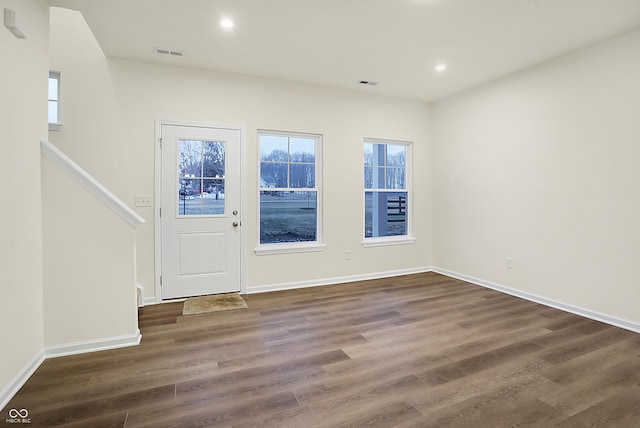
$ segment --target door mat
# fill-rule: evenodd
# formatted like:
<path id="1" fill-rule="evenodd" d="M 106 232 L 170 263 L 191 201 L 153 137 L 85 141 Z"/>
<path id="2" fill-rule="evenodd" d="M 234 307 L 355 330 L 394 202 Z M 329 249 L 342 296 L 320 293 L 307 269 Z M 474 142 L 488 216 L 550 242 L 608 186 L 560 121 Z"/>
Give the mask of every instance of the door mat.
<path id="1" fill-rule="evenodd" d="M 247 309 L 248 307 L 243 298 L 237 293 L 229 293 L 225 294 L 222 294 L 197 297 L 187 299 L 184 303 L 182 315 L 191 315 L 222 311 L 226 311 L 238 309 Z"/>

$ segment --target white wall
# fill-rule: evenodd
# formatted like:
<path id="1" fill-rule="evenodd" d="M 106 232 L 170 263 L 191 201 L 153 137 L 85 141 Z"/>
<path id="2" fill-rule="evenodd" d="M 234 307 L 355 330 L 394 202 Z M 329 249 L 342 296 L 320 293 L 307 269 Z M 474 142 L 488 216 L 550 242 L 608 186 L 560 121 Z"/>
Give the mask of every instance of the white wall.
<path id="1" fill-rule="evenodd" d="M 434 266 L 639 324 L 640 280 L 640 119 L 640 31 L 635 31 L 439 102 L 433 106 L 434 140 Z M 505 267 L 506 257 L 514 258 L 513 270 Z"/>
<path id="2" fill-rule="evenodd" d="M 83 350 L 137 343 L 138 339 L 135 279 L 135 232 L 134 228 L 49 160 L 42 158 L 43 245 L 44 251 L 43 265 L 44 283 L 44 339 L 47 352 L 55 354 L 74 352 L 78 347 Z"/>
<path id="3" fill-rule="evenodd" d="M 43 345 L 42 263 L 40 155 L 39 140 L 47 137 L 47 110 L 46 101 L 48 69 L 48 48 L 49 8 L 46 0 L 25 1 L 21 0 L 5 0 L 2 4 L 3 8 L 12 8 L 16 13 L 16 24 L 28 38 L 24 40 L 17 40 L 5 27 L 0 27 L 0 79 L 3 83 L 0 99 L 0 179 L 2 186 L 0 212 L 0 340 L 2 347 L 0 354 L 0 408 L 7 397 L 8 388 L 14 385 L 21 373 L 41 357 Z"/>
<path id="4" fill-rule="evenodd" d="M 64 130 L 50 138 L 86 169 L 108 185 L 125 201 L 132 205 L 136 194 L 154 195 L 154 125 L 156 118 L 246 125 L 248 158 L 246 175 L 248 202 L 244 208 L 248 221 L 243 225 L 248 244 L 246 250 L 247 270 L 246 282 L 249 287 L 304 282 L 426 267 L 431 264 L 430 205 L 430 176 L 429 107 L 423 103 L 300 84 L 114 59 L 105 61 L 80 15 L 63 10 L 52 12 L 52 67 L 62 72 L 61 95 Z M 256 256 L 253 251 L 257 242 L 257 129 L 322 133 L 324 145 L 324 225 L 326 250 L 316 253 Z M 365 137 L 396 139 L 414 142 L 414 210 L 417 215 L 414 221 L 415 244 L 380 248 L 362 248 L 363 196 L 363 141 Z M 139 213 L 149 221 L 138 232 L 138 282 L 145 287 L 145 296 L 153 296 L 154 230 L 152 208 L 138 208 Z M 344 261 L 344 250 L 352 250 L 352 260 Z"/>
<path id="5" fill-rule="evenodd" d="M 52 163 L 43 158 L 42 165 L 43 191 L 43 252 L 45 345 L 48 353 L 58 354 L 83 349 L 136 343 L 138 334 L 135 283 L 135 231 L 131 226 Z M 105 59 L 78 12 L 55 8 L 51 8 L 51 69 L 61 71 L 61 130 L 50 132 L 50 140 L 82 167 L 89 163 L 92 167 L 90 173 L 114 193 L 122 193 L 129 187 L 121 175 L 128 176 L 128 146 L 122 142 L 124 135 L 117 133 L 122 127 L 111 85 L 104 83 L 108 76 Z M 83 94 L 83 99 L 73 99 L 71 89 Z M 85 115 L 82 121 L 72 120 L 80 112 Z M 58 26 L 60 16 L 69 18 Z M 79 33 L 86 37 L 77 37 Z"/>
<path id="6" fill-rule="evenodd" d="M 105 57 L 85 22 L 80 12 L 54 7 L 51 9 L 50 54 L 50 69 L 61 72 L 60 87 L 60 120 L 63 125 L 59 131 L 49 132 L 49 139 L 68 156 L 85 169 L 90 165 L 89 173 L 114 193 L 123 199 L 131 185 L 124 178 L 129 176 L 130 145 L 124 132 L 122 114 L 118 106 Z M 124 200 L 132 205 L 134 200 Z"/>

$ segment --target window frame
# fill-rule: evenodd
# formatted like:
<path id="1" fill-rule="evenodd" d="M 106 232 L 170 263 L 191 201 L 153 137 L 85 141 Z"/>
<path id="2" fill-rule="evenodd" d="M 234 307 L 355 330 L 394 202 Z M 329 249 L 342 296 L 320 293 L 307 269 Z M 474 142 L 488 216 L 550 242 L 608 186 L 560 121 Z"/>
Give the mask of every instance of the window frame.
<path id="1" fill-rule="evenodd" d="M 362 171 L 363 182 L 362 186 L 363 190 L 362 197 L 362 234 L 363 238 L 362 243 L 362 247 L 370 247 L 411 244 L 415 243 L 416 239 L 413 235 L 413 227 L 412 223 L 413 219 L 412 166 L 412 153 L 413 143 L 409 141 L 383 139 L 375 138 L 364 138 L 363 143 L 363 152 Z M 406 234 L 377 237 L 366 237 L 365 223 L 366 223 L 366 192 L 376 192 L 391 193 L 406 192 L 407 196 L 406 207 Z M 398 188 L 386 189 L 386 176 L 385 178 L 385 188 L 367 188 L 364 176 L 366 165 L 365 152 L 364 148 L 366 144 L 405 146 L 404 188 Z"/>
<path id="2" fill-rule="evenodd" d="M 200 188 L 199 195 L 203 195 L 203 191 L 205 181 L 214 182 L 222 182 L 226 188 L 226 165 L 227 141 L 204 139 L 178 138 L 176 146 L 176 152 L 178 179 L 181 185 L 182 190 L 186 189 L 185 180 L 191 180 L 195 182 L 200 182 Z M 189 178 L 189 174 L 183 175 L 179 175 L 182 143 L 200 143 L 202 148 L 201 155 L 202 162 L 199 162 L 200 166 L 200 174 L 195 177 L 193 173 Z M 214 176 L 204 176 L 205 143 L 211 143 L 222 146 L 223 157 L 222 161 L 224 170 L 221 177 L 218 173 Z M 185 219 L 194 218 L 223 218 L 228 216 L 226 200 L 223 197 L 223 211 L 220 213 L 194 214 L 179 214 L 182 199 L 182 204 L 186 204 L 187 194 L 177 193 L 176 200 L 177 218 Z M 199 207 L 202 209 L 204 205 L 202 202 Z"/>
<path id="3" fill-rule="evenodd" d="M 52 99 L 51 100 L 48 95 L 48 111 L 49 111 L 49 105 L 52 101 L 56 103 L 56 110 L 57 122 L 52 122 L 48 121 L 49 131 L 58 131 L 61 129 L 62 125 L 60 118 L 60 94 L 61 74 L 59 71 L 55 71 L 49 70 L 49 79 L 51 79 L 55 79 L 57 82 L 57 88 L 56 99 Z M 48 94 L 49 96 L 49 87 L 48 85 Z M 48 81 L 49 86 L 49 80 Z M 48 117 L 49 120 L 49 114 Z"/>
<path id="4" fill-rule="evenodd" d="M 320 134 L 297 132 L 259 129 L 257 133 L 257 239 L 257 245 L 254 251 L 256 255 L 279 254 L 322 251 L 325 247 L 323 239 L 323 199 L 322 195 L 323 179 L 322 175 L 323 169 L 322 155 L 323 153 L 323 136 Z M 261 195 L 262 191 L 315 191 L 317 196 L 316 203 L 316 241 L 272 243 L 260 243 L 261 223 Z M 313 188 L 307 187 L 292 188 L 288 187 L 284 188 L 280 187 L 262 187 L 261 182 L 261 136 L 286 137 L 287 139 L 296 138 L 313 139 L 315 144 L 315 179 Z M 287 160 L 286 164 L 291 164 L 290 160 Z"/>

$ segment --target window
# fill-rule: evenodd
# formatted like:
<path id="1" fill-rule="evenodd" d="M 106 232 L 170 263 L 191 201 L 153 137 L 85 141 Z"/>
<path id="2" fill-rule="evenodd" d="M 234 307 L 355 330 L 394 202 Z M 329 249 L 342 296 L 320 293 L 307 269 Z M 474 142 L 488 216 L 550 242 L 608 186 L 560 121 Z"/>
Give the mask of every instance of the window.
<path id="1" fill-rule="evenodd" d="M 260 158 L 259 185 L 259 245 L 307 249 L 311 246 L 320 246 L 321 238 L 321 169 L 320 165 L 321 135 L 266 132 L 262 130 L 259 134 L 259 154 Z"/>
<path id="2" fill-rule="evenodd" d="M 59 96 L 60 92 L 59 88 L 60 80 L 60 72 L 49 71 L 48 90 L 48 114 L 49 130 L 58 130 L 60 125 L 59 110 Z"/>
<path id="3" fill-rule="evenodd" d="M 409 198 L 410 178 L 407 174 L 411 147 L 409 143 L 374 140 L 365 140 L 364 149 L 364 197 L 365 205 L 364 232 L 365 242 L 373 242 L 380 237 L 384 241 L 396 243 L 410 235 L 409 208 L 410 202 Z"/>
<path id="4" fill-rule="evenodd" d="M 178 216 L 189 216 L 222 215 L 225 211 L 225 142 L 212 141 L 190 140 L 178 139 L 178 169 L 179 173 L 178 208 Z"/>

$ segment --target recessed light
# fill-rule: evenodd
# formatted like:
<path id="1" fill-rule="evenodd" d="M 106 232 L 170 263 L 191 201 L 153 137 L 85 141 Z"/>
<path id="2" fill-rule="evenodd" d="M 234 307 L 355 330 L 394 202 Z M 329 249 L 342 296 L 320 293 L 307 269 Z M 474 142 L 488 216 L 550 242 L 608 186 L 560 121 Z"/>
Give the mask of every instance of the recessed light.
<path id="1" fill-rule="evenodd" d="M 234 27 L 234 24 L 232 20 L 228 18 L 224 18 L 220 20 L 220 24 L 222 27 L 226 29 L 230 29 Z"/>
<path id="2" fill-rule="evenodd" d="M 441 64 L 436 65 L 434 69 L 435 69 L 436 72 L 444 72 L 447 68 L 447 66 L 446 65 L 441 63 Z"/>

